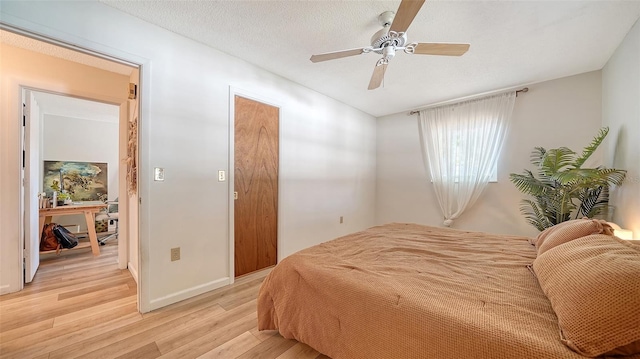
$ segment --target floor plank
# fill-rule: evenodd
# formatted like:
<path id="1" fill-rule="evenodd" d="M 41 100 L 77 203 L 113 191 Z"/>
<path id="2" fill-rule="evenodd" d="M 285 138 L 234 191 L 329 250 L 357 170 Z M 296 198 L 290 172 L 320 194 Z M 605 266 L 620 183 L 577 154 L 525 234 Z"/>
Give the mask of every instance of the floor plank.
<path id="1" fill-rule="evenodd" d="M 297 343 L 292 347 L 281 355 L 275 359 L 313 359 L 317 358 L 320 353 L 314 349 L 305 344 L 301 343 Z"/>
<path id="2" fill-rule="evenodd" d="M 137 285 L 128 271 L 117 269 L 117 242 L 101 247 L 101 255 L 94 258 L 89 250 L 65 251 L 59 256 L 48 254 L 41 256 L 41 265 L 32 283 L 26 285 L 23 291 L 0 296 L 0 358 L 144 358 L 223 358 L 300 359 L 327 358 L 308 346 L 293 340 L 284 339 L 277 331 L 257 331 L 256 301 L 260 286 L 270 269 L 249 274 L 236 279 L 233 284 L 142 315 L 137 312 Z"/>
<path id="3" fill-rule="evenodd" d="M 279 335 L 274 335 L 266 340 L 261 342 L 240 356 L 236 357 L 239 359 L 261 359 L 272 358 L 277 357 L 285 352 L 297 343 L 295 340 L 286 339 Z"/>
<path id="4" fill-rule="evenodd" d="M 206 353 L 198 357 L 198 359 L 233 359 L 244 353 L 250 348 L 255 346 L 261 342 L 249 332 L 244 332 L 244 333 Z"/>
<path id="5" fill-rule="evenodd" d="M 116 358 L 120 359 L 133 358 L 140 359 L 144 359 L 148 358 L 150 359 L 159 357 L 160 353 L 158 348 L 154 341 L 153 342 L 126 353 Z"/>

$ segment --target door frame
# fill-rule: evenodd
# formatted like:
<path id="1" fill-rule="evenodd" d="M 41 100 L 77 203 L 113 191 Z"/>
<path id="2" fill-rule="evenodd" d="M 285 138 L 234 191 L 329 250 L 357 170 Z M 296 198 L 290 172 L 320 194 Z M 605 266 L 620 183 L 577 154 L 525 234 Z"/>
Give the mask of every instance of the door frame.
<path id="1" fill-rule="evenodd" d="M 13 32 L 24 36 L 112 61 L 138 67 L 138 164 L 137 169 L 138 189 L 136 198 L 139 204 L 137 213 L 138 227 L 138 263 L 137 298 L 138 312 L 150 312 L 150 295 L 148 289 L 150 278 L 148 267 L 148 254 L 145 250 L 149 245 L 149 213 L 142 205 L 142 197 L 148 197 L 150 173 L 147 169 L 149 161 L 149 152 L 146 146 L 149 140 L 148 126 L 146 115 L 149 111 L 149 87 L 145 85 L 151 80 L 151 60 L 98 43 L 94 41 L 80 39 L 70 34 L 63 33 L 37 25 L 24 28 L 25 24 L 13 19 L 4 19 L 0 24 L 0 29 Z M 20 86 L 24 87 L 43 88 L 48 87 L 37 80 L 29 80 L 12 78 L 7 80 L 10 87 L 17 90 Z M 7 285 L 1 287 L 0 291 L 17 287 L 24 288 L 24 275 L 20 264 L 20 274 L 12 275 Z M 23 222 L 22 196 L 19 196 L 17 206 L 11 209 L 11 216 Z M 24 237 L 23 233 L 19 233 L 19 252 L 14 254 L 19 259 L 19 263 L 23 263 L 24 251 Z M 22 149 L 18 148 L 22 140 L 18 140 L 15 146 L 18 151 L 11 157 L 17 166 Z M 19 109 L 14 109 L 15 113 L 21 113 L 22 105 L 20 93 L 20 101 L 8 104 L 9 108 L 19 103 Z M 22 184 L 17 181 L 9 184 L 20 194 Z M 10 173 L 18 169 L 16 180 L 20 179 L 20 169 L 16 166 L 9 169 Z M 9 153 L 13 152 L 12 146 L 8 146 Z M 17 138 L 21 133 L 13 131 Z M 76 96 L 82 97 L 83 93 L 77 93 Z M 14 25 L 15 21 L 23 27 Z M 65 89 L 60 88 L 61 93 Z M 118 103 L 117 98 L 114 102 Z"/>
<path id="2" fill-rule="evenodd" d="M 235 248 L 235 211 L 234 192 L 235 170 L 234 162 L 235 156 L 235 95 L 278 108 L 278 193 L 277 224 L 277 240 L 276 257 L 278 263 L 280 258 L 282 220 L 281 204 L 282 196 L 281 175 L 282 139 L 282 122 L 283 116 L 282 114 L 283 104 L 261 93 L 232 86 L 229 86 L 229 154 L 227 170 L 229 220 L 227 229 L 229 241 L 229 284 L 233 284 L 235 280 L 235 266 L 234 262 Z"/>
<path id="3" fill-rule="evenodd" d="M 124 125 L 128 129 L 128 100 L 120 101 L 117 99 L 94 95 L 82 96 L 50 90 L 46 88 L 40 88 L 18 84 L 20 103 L 22 107 L 22 94 L 26 91 L 47 93 L 62 96 L 70 97 L 117 106 L 119 108 L 118 125 L 118 152 L 119 164 L 118 168 L 119 174 L 124 170 L 126 173 L 126 165 L 120 160 L 123 154 L 121 153 L 122 143 L 127 143 L 127 139 L 122 137 L 123 134 L 121 129 Z M 118 269 L 126 269 L 128 264 L 128 250 L 129 244 L 128 231 L 124 231 L 118 235 Z M 21 217 L 20 224 L 20 249 L 25 247 L 26 220 L 24 216 L 25 202 L 31 194 L 24 192 L 20 200 L 20 213 Z M 128 201 L 119 206 L 119 213 L 122 213 L 119 225 L 124 228 L 128 228 Z M 21 136 L 19 142 L 20 148 L 33 141 L 40 141 L 42 137 L 42 128 L 38 134 L 38 138 L 34 139 L 26 133 L 24 140 Z M 119 183 L 119 187 L 118 194 L 119 198 L 128 198 L 127 187 L 127 183 Z M 24 288 L 25 274 L 21 269 L 21 290 Z M 30 156 L 30 149 L 25 146 L 25 157 Z M 26 123 L 31 121 L 30 115 L 25 119 Z M 40 232 L 36 227 L 36 233 Z"/>

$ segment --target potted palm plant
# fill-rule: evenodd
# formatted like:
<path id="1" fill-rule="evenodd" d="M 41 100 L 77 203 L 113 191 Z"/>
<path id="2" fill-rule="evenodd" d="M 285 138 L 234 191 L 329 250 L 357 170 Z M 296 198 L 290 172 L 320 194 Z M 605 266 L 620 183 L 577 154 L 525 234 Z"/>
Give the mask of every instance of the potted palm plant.
<path id="1" fill-rule="evenodd" d="M 548 150 L 541 147 L 535 147 L 531 154 L 531 163 L 536 167 L 533 171 L 525 170 L 523 174 L 510 173 L 510 179 L 522 193 L 531 197 L 523 200 L 520 209 L 529 223 L 541 231 L 556 224 L 575 218 L 586 217 L 592 218 L 605 210 L 608 205 L 609 187 L 613 185 L 622 185 L 626 175 L 626 170 L 606 168 L 601 166 L 593 168 L 583 168 L 584 163 L 596 150 L 606 137 L 609 131 L 609 127 L 602 127 L 589 146 L 584 148 L 581 155 L 566 147 L 555 148 Z"/>

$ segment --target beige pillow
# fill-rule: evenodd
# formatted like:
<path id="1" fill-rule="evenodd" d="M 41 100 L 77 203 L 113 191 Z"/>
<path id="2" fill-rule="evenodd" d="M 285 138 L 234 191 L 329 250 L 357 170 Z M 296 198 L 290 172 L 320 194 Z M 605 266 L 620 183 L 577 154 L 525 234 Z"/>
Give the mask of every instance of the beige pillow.
<path id="1" fill-rule="evenodd" d="M 541 287 L 548 298 L 557 316 L 561 333 L 561 341 L 572 350 L 589 357 L 622 354 L 630 355 L 640 353 L 640 247 L 613 236 L 597 234 L 577 239 L 551 249 L 539 255 L 533 262 L 533 269 Z"/>
<path id="2" fill-rule="evenodd" d="M 537 250 L 540 246 L 549 235 L 554 232 L 566 226 L 571 226 L 572 224 L 584 221 L 587 217 L 581 219 L 571 220 L 559 223 L 553 226 L 547 228 L 540 233 L 539 233 L 537 237 L 530 239 L 530 243 L 534 245 Z"/>
<path id="3" fill-rule="evenodd" d="M 613 229 L 606 221 L 595 219 L 584 218 L 582 219 L 572 220 L 560 223 L 541 232 L 536 243 L 536 247 L 538 250 L 538 255 L 558 245 L 589 235 L 603 233 L 609 235 L 613 235 Z"/>
<path id="4" fill-rule="evenodd" d="M 535 246 L 537 250 L 539 243 L 541 244 L 549 233 L 549 232 L 553 230 L 553 228 L 559 225 L 562 225 L 562 223 L 559 224 L 551 227 L 546 228 L 535 237 L 533 237 L 529 238 L 529 243 Z M 565 223 L 567 222 L 562 222 Z"/>

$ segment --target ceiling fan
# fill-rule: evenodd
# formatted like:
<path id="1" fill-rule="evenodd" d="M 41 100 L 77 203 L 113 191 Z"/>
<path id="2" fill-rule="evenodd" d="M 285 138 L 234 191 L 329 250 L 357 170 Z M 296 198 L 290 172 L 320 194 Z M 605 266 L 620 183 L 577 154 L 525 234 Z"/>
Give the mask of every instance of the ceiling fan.
<path id="1" fill-rule="evenodd" d="M 397 12 L 387 11 L 381 14 L 378 18 L 383 28 L 374 34 L 371 39 L 371 46 L 360 48 L 320 54 L 311 56 L 310 60 L 314 63 L 373 52 L 384 56 L 376 63 L 368 88 L 370 90 L 378 88 L 381 84 L 389 61 L 395 56 L 396 51 L 403 51 L 408 54 L 432 55 L 461 56 L 469 49 L 470 44 L 436 43 L 407 43 L 407 35 L 406 31 L 426 0 L 402 0 Z"/>

